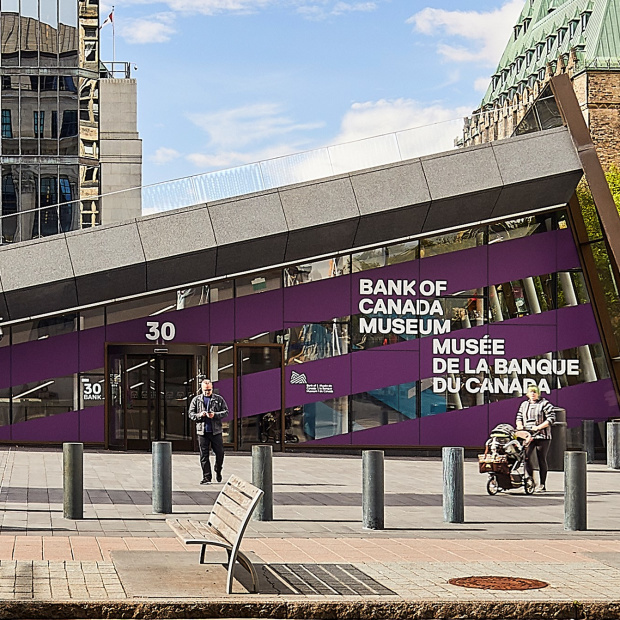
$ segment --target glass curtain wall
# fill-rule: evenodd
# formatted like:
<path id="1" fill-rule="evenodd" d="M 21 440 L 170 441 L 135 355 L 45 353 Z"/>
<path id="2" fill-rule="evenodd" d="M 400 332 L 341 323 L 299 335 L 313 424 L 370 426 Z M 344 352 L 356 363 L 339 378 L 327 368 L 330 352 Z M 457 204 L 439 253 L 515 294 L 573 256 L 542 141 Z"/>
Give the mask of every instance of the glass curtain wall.
<path id="1" fill-rule="evenodd" d="M 0 163 L 2 186 L 0 201 L 0 244 L 47 236 L 79 228 L 82 223 L 82 203 L 90 213 L 85 219 L 88 226 L 99 222 L 91 216 L 94 210 L 92 196 L 98 194 L 98 144 L 99 140 L 98 121 L 98 3 L 91 0 L 2 0 L 0 7 L 0 106 L 1 110 Z"/>

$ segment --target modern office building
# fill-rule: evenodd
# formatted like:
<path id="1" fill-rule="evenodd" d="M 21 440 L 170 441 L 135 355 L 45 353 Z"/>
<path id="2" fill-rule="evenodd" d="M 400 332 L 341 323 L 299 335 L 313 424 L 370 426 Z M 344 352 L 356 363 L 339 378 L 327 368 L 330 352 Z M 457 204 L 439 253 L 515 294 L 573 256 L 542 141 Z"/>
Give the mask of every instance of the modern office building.
<path id="1" fill-rule="evenodd" d="M 97 0 L 2 0 L 0 8 L 0 105 L 2 117 L 0 147 L 2 190 L 0 200 L 1 243 L 11 243 L 94 226 L 104 221 L 140 215 L 140 201 L 135 201 L 129 211 L 119 213 L 115 204 L 110 206 L 110 217 L 101 214 L 107 209 L 98 198 L 99 194 L 141 185 L 141 152 L 135 117 L 135 82 L 127 73 L 128 65 L 105 68 L 99 60 L 99 4 Z M 121 103 L 102 108 L 111 99 Z"/>
<path id="2" fill-rule="evenodd" d="M 482 445 L 492 426 L 512 421 L 529 382 L 537 382 L 553 403 L 566 409 L 570 427 L 587 418 L 603 421 L 618 415 L 617 345 L 609 330 L 610 319 L 589 265 L 596 239 L 583 236 L 583 220 L 571 197 L 584 171 L 595 179 L 591 144 L 573 109 L 571 130 L 563 126 L 518 137 L 293 184 L 275 182 L 261 190 L 131 220 L 0 248 L 0 329 L 0 440 L 23 444 L 76 440 L 117 449 L 147 448 L 152 440 L 172 440 L 176 449 L 192 447 L 192 426 L 187 416 L 188 403 L 203 377 L 209 376 L 230 405 L 225 438 L 230 447 L 245 449 L 260 441 L 289 448 L 378 446 L 406 448 Z M 266 163 L 258 176 L 250 165 L 239 171 L 251 179 L 281 179 L 286 164 L 297 175 L 304 163 L 319 168 L 319 153 Z M 602 238 L 614 224 L 601 207 Z M 218 175 L 233 187 L 233 172 Z"/>
<path id="3" fill-rule="evenodd" d="M 480 105 L 465 122 L 462 144 L 468 146 L 512 136 L 530 107 L 554 75 L 565 73 L 571 78 L 575 92 L 604 168 L 613 163 L 620 165 L 620 48 L 620 7 L 615 0 L 525 0 L 524 6 Z M 544 125 L 548 118 L 542 107 L 538 122 Z"/>

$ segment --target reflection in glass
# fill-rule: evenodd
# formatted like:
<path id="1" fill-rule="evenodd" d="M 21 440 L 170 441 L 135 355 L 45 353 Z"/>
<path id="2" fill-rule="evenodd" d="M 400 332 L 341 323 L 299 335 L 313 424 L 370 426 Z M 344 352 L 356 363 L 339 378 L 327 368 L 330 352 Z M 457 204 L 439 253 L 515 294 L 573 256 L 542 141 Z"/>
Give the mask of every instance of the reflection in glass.
<path id="1" fill-rule="evenodd" d="M 403 384 L 396 385 L 352 395 L 351 400 L 352 411 L 351 409 L 352 430 L 356 431 L 401 422 L 408 419 L 416 418 L 416 381 Z"/>
<path id="2" fill-rule="evenodd" d="M 0 389 L 0 426 L 7 426 L 11 424 L 10 414 L 11 404 L 10 393 L 11 395 L 11 388 Z"/>
<path id="3" fill-rule="evenodd" d="M 284 269 L 284 286 L 286 287 L 329 278 L 336 277 L 350 273 L 350 257 L 345 255 L 304 264 L 288 267 Z"/>
<path id="4" fill-rule="evenodd" d="M 349 432 L 349 397 L 340 397 L 319 402 L 311 403 L 287 409 L 285 417 L 285 442 L 290 444 L 303 442 L 345 434 Z"/>
<path id="5" fill-rule="evenodd" d="M 342 319 L 320 323 L 313 323 L 287 329 L 284 334 L 286 364 L 301 363 L 347 354 L 349 349 L 348 321 Z"/>
<path id="6" fill-rule="evenodd" d="M 13 424 L 38 418 L 50 416 L 75 410 L 73 398 L 75 377 L 72 375 L 39 382 L 23 384 L 13 387 L 12 408 Z"/>
<path id="7" fill-rule="evenodd" d="M 422 258 L 441 254 L 444 254 L 483 245 L 485 240 L 486 227 L 476 227 L 456 232 L 444 234 L 426 238 L 421 240 L 420 249 L 420 255 Z"/>
<path id="8" fill-rule="evenodd" d="M 282 269 L 276 269 L 266 272 L 240 277 L 235 280 L 235 289 L 237 297 L 278 289 L 282 286 Z"/>
<path id="9" fill-rule="evenodd" d="M 35 340 L 41 340 L 67 333 L 71 333 L 77 330 L 77 314 L 72 313 L 70 314 L 60 315 L 38 319 L 21 323 L 12 327 L 13 337 L 13 344 L 17 344 Z"/>

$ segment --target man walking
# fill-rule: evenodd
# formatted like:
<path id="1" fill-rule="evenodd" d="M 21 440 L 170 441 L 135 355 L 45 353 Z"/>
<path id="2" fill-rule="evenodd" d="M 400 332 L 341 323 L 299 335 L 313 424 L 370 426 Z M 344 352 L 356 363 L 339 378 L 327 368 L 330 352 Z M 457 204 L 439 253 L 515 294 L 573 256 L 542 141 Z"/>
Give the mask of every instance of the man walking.
<path id="1" fill-rule="evenodd" d="M 189 418 L 196 422 L 196 427 L 200 453 L 200 459 L 203 475 L 201 484 L 209 484 L 212 480 L 212 474 L 209 453 L 211 447 L 215 454 L 215 467 L 216 481 L 221 483 L 224 454 L 222 427 L 222 419 L 228 415 L 228 409 L 225 399 L 213 392 L 213 383 L 208 379 L 204 379 L 201 384 L 202 392 L 192 399 L 189 410 Z"/>

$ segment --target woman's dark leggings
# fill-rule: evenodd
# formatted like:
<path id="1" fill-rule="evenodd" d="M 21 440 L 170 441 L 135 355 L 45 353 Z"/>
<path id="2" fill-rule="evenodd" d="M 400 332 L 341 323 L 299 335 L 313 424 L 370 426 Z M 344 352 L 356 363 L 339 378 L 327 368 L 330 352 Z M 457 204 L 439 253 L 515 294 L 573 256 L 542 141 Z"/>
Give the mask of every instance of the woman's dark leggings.
<path id="1" fill-rule="evenodd" d="M 531 463 L 531 456 L 535 450 L 538 461 L 540 474 L 540 485 L 545 486 L 548 471 L 547 460 L 547 456 L 550 444 L 550 439 L 534 439 L 528 446 L 526 452 L 526 458 L 525 467 L 527 475 L 531 477 L 533 476 L 533 469 Z"/>

